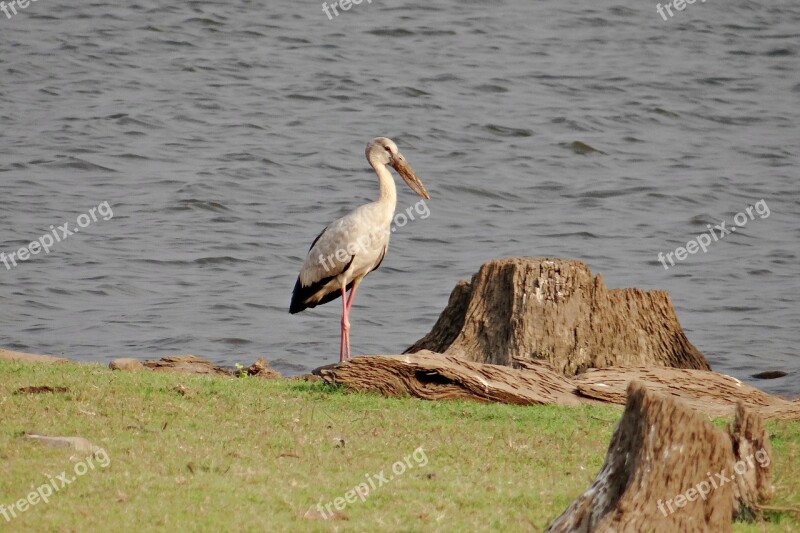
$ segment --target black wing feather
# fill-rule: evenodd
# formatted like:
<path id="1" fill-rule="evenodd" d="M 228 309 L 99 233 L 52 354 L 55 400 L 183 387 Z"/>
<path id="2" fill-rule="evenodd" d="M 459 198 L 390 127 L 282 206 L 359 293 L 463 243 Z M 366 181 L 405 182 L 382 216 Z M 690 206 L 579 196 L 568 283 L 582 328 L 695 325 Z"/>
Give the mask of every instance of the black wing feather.
<path id="1" fill-rule="evenodd" d="M 318 235 L 313 241 L 309 248 L 309 253 L 312 248 L 313 248 L 317 241 L 318 241 L 328 228 L 329 227 L 325 227 Z"/>
<path id="2" fill-rule="evenodd" d="M 317 293 L 327 284 L 338 276 L 341 272 L 345 272 L 349 269 L 354 259 L 355 255 L 350 257 L 350 262 L 338 273 L 315 282 L 308 286 L 302 286 L 299 275 L 293 291 L 289 312 L 295 314 L 308 308 L 312 308 L 329 302 L 341 296 L 341 289 L 334 290 L 328 293 L 318 302 L 308 302 L 307 300 Z M 345 289 L 348 290 L 353 286 L 352 280 Z"/>

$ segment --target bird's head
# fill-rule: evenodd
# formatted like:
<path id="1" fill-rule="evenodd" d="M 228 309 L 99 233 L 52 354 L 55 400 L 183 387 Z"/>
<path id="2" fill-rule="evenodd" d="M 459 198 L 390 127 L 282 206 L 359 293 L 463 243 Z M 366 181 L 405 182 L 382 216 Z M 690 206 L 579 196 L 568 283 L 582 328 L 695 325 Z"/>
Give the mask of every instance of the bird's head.
<path id="1" fill-rule="evenodd" d="M 399 151 L 396 144 L 390 139 L 386 137 L 377 137 L 368 143 L 366 150 L 366 156 L 369 161 L 374 164 L 389 165 L 393 167 L 413 191 L 420 196 L 426 199 L 431 199 L 425 188 L 405 158 Z"/>

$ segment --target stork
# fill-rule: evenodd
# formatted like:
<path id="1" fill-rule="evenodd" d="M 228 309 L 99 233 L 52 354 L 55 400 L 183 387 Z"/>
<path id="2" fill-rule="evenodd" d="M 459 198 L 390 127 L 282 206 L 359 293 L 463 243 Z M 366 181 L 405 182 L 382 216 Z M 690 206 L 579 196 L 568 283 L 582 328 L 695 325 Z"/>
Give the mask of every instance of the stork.
<path id="1" fill-rule="evenodd" d="M 380 193 L 376 201 L 363 205 L 328 225 L 313 241 L 301 269 L 293 291 L 289 312 L 293 314 L 331 301 L 342 296 L 342 309 L 339 362 L 350 358 L 350 323 L 348 317 L 358 287 L 365 276 L 379 267 L 387 252 L 397 198 L 395 183 L 388 166 L 392 166 L 414 192 L 425 199 L 430 199 L 425 188 L 405 158 L 391 139 L 384 137 L 377 137 L 369 142 L 365 152 L 367 160 L 377 175 Z"/>

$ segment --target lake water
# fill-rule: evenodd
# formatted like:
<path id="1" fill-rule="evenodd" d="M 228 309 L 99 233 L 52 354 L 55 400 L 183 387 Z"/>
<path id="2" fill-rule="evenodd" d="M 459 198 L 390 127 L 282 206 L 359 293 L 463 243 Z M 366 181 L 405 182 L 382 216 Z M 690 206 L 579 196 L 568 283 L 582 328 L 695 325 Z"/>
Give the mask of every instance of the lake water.
<path id="1" fill-rule="evenodd" d="M 800 4 L 794 0 L 698 1 L 664 22 L 654 2 L 516 1 L 363 2 L 329 20 L 319 2 L 126 2 L 115 5 L 39 0 L 9 19 L 0 13 L 0 252 L 10 253 L 79 216 L 107 201 L 112 213 L 8 270 L 0 263 L 0 347 L 102 362 L 121 356 L 154 357 L 189 352 L 229 366 L 263 356 L 283 373 L 298 373 L 338 360 L 339 301 L 292 317 L 287 311 L 293 284 L 310 242 L 328 222 L 377 196 L 377 183 L 362 154 L 367 140 L 382 134 L 396 140 L 430 192 L 429 215 L 397 230 L 382 268 L 365 280 L 351 314 L 353 354 L 398 353 L 430 330 L 457 280 L 468 277 L 487 259 L 513 255 L 581 259 L 610 286 L 668 289 L 687 335 L 717 369 L 772 392 L 800 395 L 799 308 Z M 738 230 L 666 270 L 657 258 L 694 238 L 763 199 L 770 216 L 756 215 Z M 789 376 L 764 382 L 749 377 L 764 370 L 785 370 Z M 419 199 L 403 185 L 398 187 L 399 210 Z M 600 151 L 583 153 L 579 141 Z"/>

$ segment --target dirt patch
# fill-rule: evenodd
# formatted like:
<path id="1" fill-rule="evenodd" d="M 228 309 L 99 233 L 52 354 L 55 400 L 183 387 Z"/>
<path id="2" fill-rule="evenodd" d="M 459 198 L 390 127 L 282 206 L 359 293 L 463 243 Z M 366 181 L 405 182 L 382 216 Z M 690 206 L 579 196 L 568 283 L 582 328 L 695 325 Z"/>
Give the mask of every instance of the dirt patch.
<path id="1" fill-rule="evenodd" d="M 30 386 L 17 389 L 13 394 L 32 394 L 55 393 L 65 393 L 69 392 L 69 388 L 58 386 L 54 387 L 46 386 Z"/>

